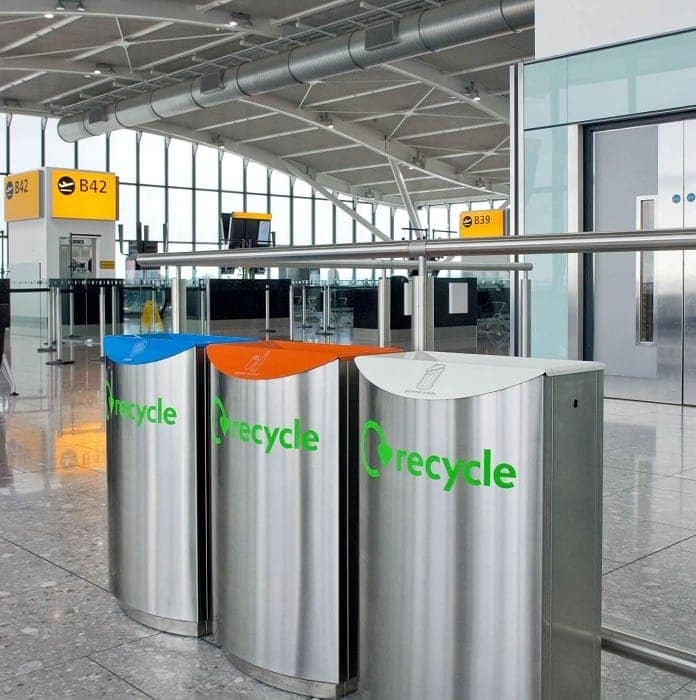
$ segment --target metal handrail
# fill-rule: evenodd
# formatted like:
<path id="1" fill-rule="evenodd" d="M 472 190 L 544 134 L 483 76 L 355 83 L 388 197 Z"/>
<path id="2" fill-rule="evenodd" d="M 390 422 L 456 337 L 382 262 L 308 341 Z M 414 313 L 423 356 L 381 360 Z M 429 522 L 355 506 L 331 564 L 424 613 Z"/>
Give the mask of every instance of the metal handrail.
<path id="1" fill-rule="evenodd" d="M 138 255 L 138 264 L 147 267 L 194 265 L 208 266 L 289 265 L 291 261 L 314 261 L 321 265 L 322 260 L 437 257 L 442 256 L 460 256 L 571 253 L 583 253 L 658 250 L 696 249 L 696 228 L 656 231 L 627 231 L 600 233 L 551 234 L 536 236 L 511 236 L 499 238 L 479 238 L 452 240 L 429 240 L 307 246 L 291 246 L 268 249 L 241 249 L 153 254 Z"/>

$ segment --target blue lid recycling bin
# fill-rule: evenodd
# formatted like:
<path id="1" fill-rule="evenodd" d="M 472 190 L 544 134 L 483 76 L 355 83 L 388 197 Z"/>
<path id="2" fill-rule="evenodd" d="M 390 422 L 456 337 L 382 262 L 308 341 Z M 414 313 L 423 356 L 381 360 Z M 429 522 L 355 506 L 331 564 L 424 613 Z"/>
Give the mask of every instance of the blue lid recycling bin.
<path id="1" fill-rule="evenodd" d="M 124 612 L 134 619 L 153 628 L 178 634 L 198 636 L 207 632 L 209 626 L 208 483 L 206 450 L 208 365 L 204 348 L 211 343 L 236 343 L 254 340 L 247 338 L 177 334 L 153 334 L 126 336 L 106 336 L 104 346 L 107 363 L 106 400 L 107 480 L 110 576 L 112 590 Z"/>

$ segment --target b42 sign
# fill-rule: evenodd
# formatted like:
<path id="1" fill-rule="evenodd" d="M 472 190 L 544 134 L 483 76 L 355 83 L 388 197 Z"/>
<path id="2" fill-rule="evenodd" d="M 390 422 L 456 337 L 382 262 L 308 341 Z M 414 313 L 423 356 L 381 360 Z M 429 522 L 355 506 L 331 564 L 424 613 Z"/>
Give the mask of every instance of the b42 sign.
<path id="1" fill-rule="evenodd" d="M 56 169 L 51 171 L 51 213 L 54 218 L 80 219 L 114 221 L 118 219 L 118 178 L 112 173 Z"/>
<path id="2" fill-rule="evenodd" d="M 6 176 L 4 183 L 4 190 L 5 220 L 10 221 L 28 220 L 40 218 L 40 170 L 14 174 Z"/>

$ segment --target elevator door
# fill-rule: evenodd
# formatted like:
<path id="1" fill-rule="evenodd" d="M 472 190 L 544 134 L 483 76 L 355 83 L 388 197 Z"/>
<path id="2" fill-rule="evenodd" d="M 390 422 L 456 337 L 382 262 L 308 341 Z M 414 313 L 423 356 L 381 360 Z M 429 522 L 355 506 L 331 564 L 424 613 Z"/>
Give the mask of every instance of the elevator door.
<path id="1" fill-rule="evenodd" d="M 594 256 L 594 358 L 607 364 L 605 394 L 610 397 L 696 405 L 696 252 L 659 252 L 598 254 Z M 611 128 L 593 132 L 593 227 L 595 231 L 696 227 L 696 119 L 623 128 Z"/>

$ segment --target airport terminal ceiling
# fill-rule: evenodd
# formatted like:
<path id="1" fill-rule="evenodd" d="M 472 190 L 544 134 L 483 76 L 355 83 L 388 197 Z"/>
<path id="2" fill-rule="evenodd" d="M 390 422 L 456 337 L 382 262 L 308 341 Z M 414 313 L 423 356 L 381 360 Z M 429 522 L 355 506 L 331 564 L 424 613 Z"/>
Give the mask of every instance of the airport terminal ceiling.
<path id="1" fill-rule="evenodd" d="M 305 173 L 313 182 L 337 192 L 394 205 L 403 204 L 396 180 L 401 174 L 414 204 L 505 198 L 509 192 L 508 103 L 509 64 L 533 57 L 534 29 L 525 27 L 439 50 L 396 60 L 381 65 L 231 100 L 218 105 L 150 121 L 135 128 L 216 145 L 279 170 Z M 19 0 L 0 4 L 0 110 L 65 117 L 104 114 L 109 105 L 141 96 L 144 103 L 156 89 L 185 85 L 201 75 L 215 82 L 222 71 L 270 57 L 379 25 L 389 32 L 430 8 L 445 8 L 455 2 L 432 0 L 198 0 Z M 487 3 L 474 0 L 457 4 L 473 11 Z"/>

